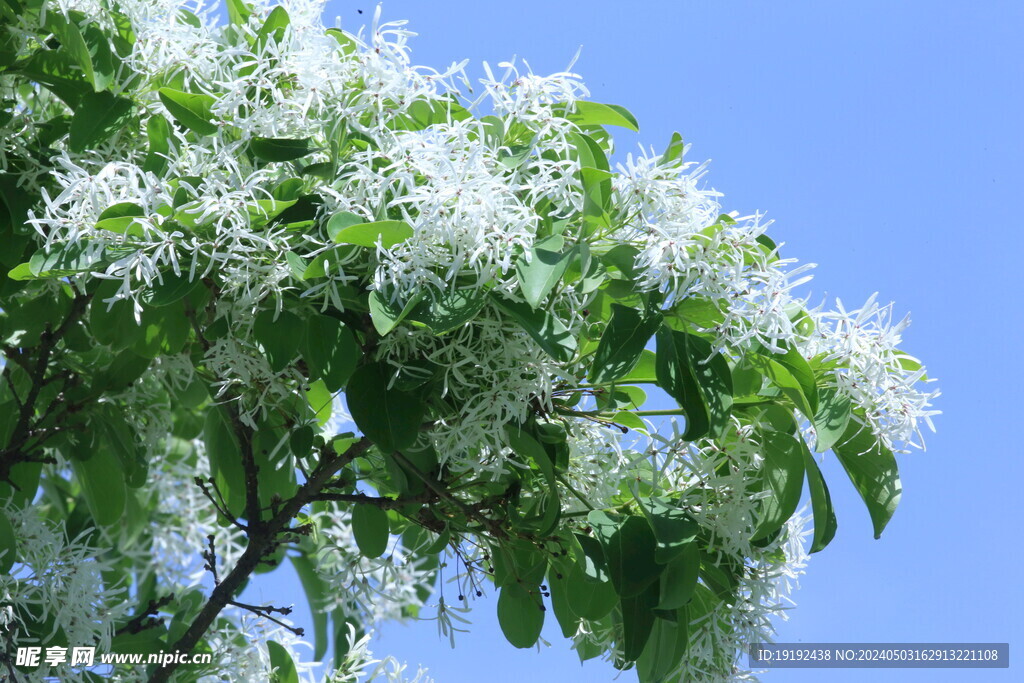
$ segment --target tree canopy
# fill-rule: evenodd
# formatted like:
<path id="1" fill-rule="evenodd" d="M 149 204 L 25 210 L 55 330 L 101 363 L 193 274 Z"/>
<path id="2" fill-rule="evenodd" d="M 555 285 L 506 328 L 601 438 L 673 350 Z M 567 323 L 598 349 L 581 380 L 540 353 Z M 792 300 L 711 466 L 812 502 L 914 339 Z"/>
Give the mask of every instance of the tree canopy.
<path id="1" fill-rule="evenodd" d="M 407 679 L 398 662 L 372 658 L 367 635 L 384 619 L 431 618 L 452 638 L 476 597 L 496 592 L 498 619 L 511 646 L 533 647 L 546 619 L 555 619 L 582 659 L 605 657 L 644 681 L 743 679 L 742 645 L 765 640 L 808 556 L 831 542 L 838 524 L 817 455 L 831 452 L 847 472 L 881 535 L 902 492 L 894 454 L 920 444 L 933 413 L 924 365 L 899 349 L 906 324 L 873 298 L 857 309 L 813 307 L 798 292 L 810 269 L 782 256 L 761 217 L 726 212 L 677 133 L 663 149 L 614 160 L 613 129 L 639 126 L 623 106 L 594 102 L 574 72 L 541 76 L 507 62 L 471 88 L 461 63 L 440 71 L 412 65 L 404 23 L 379 21 L 355 33 L 323 26 L 316 0 L 265 4 L 228 0 L 226 23 L 210 8 L 168 0 L 0 0 L 0 353 L 0 668 L 14 680 L 300 680 L 331 651 L 330 680 Z M 30 646 L 120 652 L 213 653 L 211 664 L 73 666 L 17 663 L 16 649 Z M 289 622 L 287 606 L 243 604 L 239 594 L 251 580 L 286 563 L 295 568 L 314 614 L 311 625 Z M 313 658 L 294 649 L 300 638 L 313 643 Z"/>

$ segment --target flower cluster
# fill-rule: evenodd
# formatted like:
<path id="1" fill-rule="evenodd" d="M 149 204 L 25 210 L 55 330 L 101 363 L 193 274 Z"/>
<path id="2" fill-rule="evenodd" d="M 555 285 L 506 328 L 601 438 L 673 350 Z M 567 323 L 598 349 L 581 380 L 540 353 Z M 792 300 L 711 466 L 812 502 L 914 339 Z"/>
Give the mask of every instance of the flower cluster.
<path id="1" fill-rule="evenodd" d="M 54 311 L 88 299 L 88 325 L 62 347 L 69 370 L 51 381 L 99 370 L 80 387 L 69 379 L 52 403 L 106 411 L 95 440 L 83 418 L 49 448 L 63 457 L 86 442 L 115 447 L 129 489 L 113 491 L 125 514 L 145 507 L 146 523 L 67 538 L 39 504 L 3 508 L 22 543 L 12 575 L 0 575 L 0 631 L 51 620 L 71 640 L 108 646 L 127 586 L 110 586 L 103 579 L 110 548 L 125 544 L 122 557 L 139 565 L 147 552 L 161 559 L 150 575 L 162 586 L 197 591 L 206 572 L 237 565 L 267 526 L 280 522 L 262 560 L 291 543 L 332 597 L 320 607 L 367 624 L 406 617 L 423 607 L 442 554 L 451 553 L 473 581 L 480 570 L 497 575 L 504 568 L 482 549 L 510 552 L 516 573 L 538 574 L 535 591 L 517 587 L 520 602 L 533 609 L 550 562 L 566 562 L 570 545 L 592 581 L 624 599 L 657 589 L 657 581 L 625 590 L 603 559 L 584 558 L 590 515 L 660 534 L 665 527 L 632 523 L 651 518 L 650 502 L 688 530 L 694 560 L 703 569 L 686 611 L 670 620 L 690 630 L 674 674 L 682 680 L 745 679 L 733 661 L 745 642 L 768 638 L 808 557 L 803 549 L 808 520 L 774 483 L 812 477 L 803 455 L 811 438 L 848 439 L 847 425 L 864 426 L 873 450 L 900 451 L 921 445 L 937 394 L 922 385 L 929 380 L 922 363 L 899 350 L 906 324 L 872 298 L 859 311 L 810 309 L 801 290 L 812 266 L 782 256 L 763 218 L 723 211 L 722 194 L 706 185 L 707 166 L 689 160 L 676 135 L 663 155 L 650 150 L 618 157 L 606 125 L 637 128 L 624 108 L 587 101 L 589 91 L 572 68 L 549 76 L 503 61 L 500 75 L 486 65 L 479 97 L 469 102 L 463 61 L 441 70 L 412 65 L 405 22 L 382 22 L 351 33 L 321 24 L 322 0 L 231 1 L 229 22 L 219 22 L 212 7 L 177 0 L 57 0 L 6 32 L 18 51 L 37 50 L 58 66 L 77 42 L 112 37 L 69 68 L 65 88 L 1 71 L 0 88 L 18 103 L 1 119 L 0 171 L 32 200 L 26 223 L 39 250 L 10 274 L 56 300 Z M 266 679 L 273 653 L 253 642 L 271 639 L 309 674 L 289 625 L 220 620 L 205 642 L 230 660 L 231 680 Z M 571 617 L 581 653 L 598 647 L 619 664 L 639 660 L 620 619 Z M 335 679 L 405 681 L 404 665 L 376 660 L 354 628 Z M 362 534 L 428 529 L 443 540 L 427 557 L 393 537 L 368 558 L 351 507 L 373 500 L 379 507 Z M 16 364 L 6 377 L 20 406 L 34 402 L 49 381 Z M 674 399 L 668 431 L 641 410 L 648 384 Z M 364 443 L 346 455 L 354 443 L 341 397 L 351 381 L 367 394 L 345 393 Z M 437 619 L 442 632 L 451 636 L 454 610 L 441 599 Z M 104 328 L 128 308 L 133 324 L 117 332 Z M 28 325 L 14 326 L 7 344 L 23 343 Z M 90 499 L 86 487 L 70 488 L 68 498 Z"/>

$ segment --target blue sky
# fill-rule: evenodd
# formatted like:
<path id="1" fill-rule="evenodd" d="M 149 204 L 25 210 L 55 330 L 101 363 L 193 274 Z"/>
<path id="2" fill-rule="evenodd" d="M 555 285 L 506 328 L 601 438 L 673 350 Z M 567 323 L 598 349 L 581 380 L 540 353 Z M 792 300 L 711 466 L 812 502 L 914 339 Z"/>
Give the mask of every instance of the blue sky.
<path id="1" fill-rule="evenodd" d="M 584 52 L 574 69 L 585 77 L 594 100 L 627 106 L 641 122 L 641 135 L 618 135 L 620 151 L 635 150 L 638 139 L 661 150 L 674 130 L 692 143 L 691 160 L 713 159 L 707 183 L 725 193 L 724 207 L 746 214 L 760 209 L 777 222 L 769 230 L 788 256 L 819 264 L 809 291 L 856 307 L 874 292 L 914 318 L 904 348 L 924 360 L 940 383 L 938 433 L 928 438 L 928 449 L 901 457 L 904 501 L 882 539 L 874 541 L 866 511 L 839 467 L 824 466 L 839 517 L 839 533 L 829 548 L 813 557 L 789 621 L 780 624 L 778 640 L 812 642 L 1011 642 L 1011 652 L 1021 636 L 1021 482 L 1024 477 L 1014 427 L 1020 423 L 1021 258 L 1023 243 L 1017 210 L 1024 181 L 1024 40 L 1024 3 L 1007 1 L 857 2 L 695 0 L 485 3 L 390 0 L 383 5 L 384 19 L 410 19 L 414 62 L 439 68 L 462 58 L 494 64 L 518 54 L 540 73 L 563 70 L 581 44 Z M 496 624 L 493 602 L 480 601 L 472 614 L 474 626 L 451 651 L 432 623 L 384 625 L 376 649 L 428 667 L 439 683 L 613 681 L 617 672 L 602 662 L 581 667 L 553 627 L 544 632 L 554 646 L 542 652 L 516 650 L 505 642 Z M 780 670 L 764 675 L 763 681 L 1019 681 L 1013 667 L 1009 671 L 897 670 Z M 372 17 L 373 3 L 347 0 L 327 4 L 328 24 L 337 14 L 351 31 Z M 305 613 L 301 591 L 282 574 L 251 588 L 249 595 L 294 596 L 300 621 Z"/>

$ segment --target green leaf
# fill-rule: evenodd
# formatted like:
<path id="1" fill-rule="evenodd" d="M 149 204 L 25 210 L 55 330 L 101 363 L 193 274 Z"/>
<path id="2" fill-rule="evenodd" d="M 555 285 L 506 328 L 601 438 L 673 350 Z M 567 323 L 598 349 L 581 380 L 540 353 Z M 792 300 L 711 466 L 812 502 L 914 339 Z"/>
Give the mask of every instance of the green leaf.
<path id="1" fill-rule="evenodd" d="M 115 636 L 111 641 L 110 652 L 124 654 L 156 654 L 162 652 L 167 646 L 168 641 L 163 636 L 168 632 L 162 626 L 158 626 L 145 629 L 137 633 L 125 632 Z"/>
<path id="2" fill-rule="evenodd" d="M 656 372 L 659 386 L 675 399 L 684 412 L 686 419 L 686 427 L 682 438 L 688 441 L 693 441 L 708 434 L 711 424 L 711 417 L 692 367 L 686 347 L 687 335 L 673 330 L 663 324 L 657 331 Z"/>
<path id="3" fill-rule="evenodd" d="M 153 307 L 144 308 L 141 315 L 140 334 L 131 347 L 137 354 L 149 358 L 154 358 L 164 353 L 178 353 L 183 347 L 187 338 L 188 324 L 182 303 L 178 303 L 159 308 Z"/>
<path id="4" fill-rule="evenodd" d="M 66 243 L 47 254 L 41 251 L 35 253 L 30 259 L 30 272 L 38 278 L 47 278 L 62 277 L 104 266 L 128 252 L 126 248 L 111 246 L 97 248 L 95 244 L 81 243 Z"/>
<path id="5" fill-rule="evenodd" d="M 39 487 L 42 463 L 36 462 L 16 463 L 11 467 L 9 477 L 10 483 L 0 481 L 0 499 L 11 501 L 15 507 L 23 507 L 33 500 Z"/>
<path id="6" fill-rule="evenodd" d="M 326 227 L 328 236 L 332 241 L 337 242 L 337 237 L 339 233 L 345 229 L 355 225 L 366 224 L 365 218 L 354 213 L 344 211 L 334 214 L 329 220 Z"/>
<path id="7" fill-rule="evenodd" d="M 730 427 L 730 412 L 733 400 L 732 374 L 728 362 L 722 354 L 715 352 L 708 341 L 695 335 L 686 334 L 685 338 L 686 342 L 686 351 L 698 385 L 708 410 L 711 434 L 717 436 Z"/>
<path id="8" fill-rule="evenodd" d="M 317 380 L 310 383 L 305 393 L 306 400 L 312 411 L 318 423 L 321 427 L 325 426 L 330 419 L 333 412 L 333 396 L 332 392 L 328 390 L 323 380 Z"/>
<path id="9" fill-rule="evenodd" d="M 313 563 L 307 555 L 291 555 L 290 558 L 302 585 L 308 602 L 314 625 L 314 650 L 313 659 L 320 662 L 325 655 L 328 645 L 327 629 L 328 620 L 326 611 L 327 585 L 316 571 Z"/>
<path id="10" fill-rule="evenodd" d="M 671 499 L 658 497 L 642 498 L 635 496 L 642 512 L 651 526 L 658 543 L 655 555 L 656 561 L 660 564 L 666 564 L 691 545 L 699 530 L 699 526 L 686 511 L 680 508 Z"/>
<path id="11" fill-rule="evenodd" d="M 577 559 L 584 574 L 588 581 L 606 582 L 610 580 L 604 553 L 601 542 L 594 538 L 580 534 L 573 535 L 580 547 L 580 554 Z M 617 523 L 612 522 L 613 529 Z"/>
<path id="12" fill-rule="evenodd" d="M 113 95 L 106 91 L 85 94 L 82 99 L 72 119 L 69 131 L 69 146 L 71 151 L 80 153 L 108 140 L 122 128 L 130 118 L 133 110 L 133 104 L 131 100 Z"/>
<path id="13" fill-rule="evenodd" d="M 251 222 L 255 225 L 260 225 L 269 223 L 297 203 L 297 200 L 281 200 L 280 199 L 260 199 L 248 202 L 246 206 Z"/>
<path id="14" fill-rule="evenodd" d="M 406 317 L 410 320 L 422 323 L 439 335 L 460 328 L 475 317 L 485 305 L 487 300 L 485 295 L 477 289 L 426 293 L 424 299 L 418 302 Z"/>
<path id="15" fill-rule="evenodd" d="M 257 33 L 256 38 L 256 42 L 257 50 L 260 50 L 273 38 L 275 42 L 279 42 L 283 39 L 285 31 L 290 22 L 287 12 L 282 6 L 276 6 L 270 13 L 262 26 Z"/>
<path id="16" fill-rule="evenodd" d="M 17 556 L 17 539 L 12 525 L 4 512 L 0 511 L 0 574 L 7 574 L 13 566 Z"/>
<path id="17" fill-rule="evenodd" d="M 828 488 L 816 461 L 808 448 L 803 444 L 802 450 L 807 483 L 810 494 L 814 523 L 814 532 L 810 552 L 815 553 L 825 548 L 834 537 L 837 530 L 837 520 Z"/>
<path id="18" fill-rule="evenodd" d="M 358 548 L 363 555 L 369 558 L 377 558 L 385 552 L 389 539 L 390 529 L 386 511 L 374 505 L 368 504 L 356 504 L 353 506 L 351 521 L 353 534 Z"/>
<path id="19" fill-rule="evenodd" d="M 92 82 L 94 91 L 99 92 L 107 89 L 114 80 L 116 71 L 115 58 L 106 31 L 91 23 L 81 33 L 86 44 L 93 70 Z"/>
<path id="20" fill-rule="evenodd" d="M 603 618 L 610 613 L 618 601 L 618 597 L 610 581 L 590 581 L 579 567 L 574 565 L 573 572 L 566 586 L 566 597 L 571 610 L 580 618 L 595 621 Z"/>
<path id="21" fill-rule="evenodd" d="M 325 33 L 335 39 L 339 45 L 342 53 L 346 55 L 354 54 L 357 50 L 357 45 L 354 39 L 340 29 L 332 28 L 328 28 Z"/>
<path id="22" fill-rule="evenodd" d="M 148 151 L 143 166 L 144 171 L 161 175 L 168 164 L 166 157 L 170 150 L 169 140 L 171 135 L 170 125 L 162 115 L 154 114 L 147 121 L 146 126 L 148 145 Z"/>
<path id="23" fill-rule="evenodd" d="M 83 35 L 78 25 L 58 12 L 48 13 L 49 22 L 55 35 L 60 42 L 62 48 L 81 69 L 86 79 L 93 87 L 95 91 L 103 90 L 103 87 L 97 87 L 97 80 L 93 65 L 92 57 Z"/>
<path id="24" fill-rule="evenodd" d="M 541 444 L 529 434 L 522 429 L 512 425 L 508 425 L 506 430 L 510 447 L 525 460 L 534 462 L 541 471 L 547 485 L 548 493 L 542 513 L 536 523 L 537 535 L 541 537 L 549 535 L 557 525 L 560 514 L 560 502 L 554 466 L 547 452 Z"/>
<path id="25" fill-rule="evenodd" d="M 646 392 L 641 387 L 626 385 L 615 385 L 607 390 L 595 390 L 596 406 L 599 411 L 603 412 L 616 411 L 621 409 L 630 410 L 640 409 L 645 403 L 647 398 Z"/>
<path id="26" fill-rule="evenodd" d="M 37 275 L 33 274 L 31 264 L 27 261 L 16 266 L 8 271 L 8 277 L 13 280 L 22 281 L 37 279 Z"/>
<path id="27" fill-rule="evenodd" d="M 214 135 L 219 128 L 214 122 L 214 116 L 211 109 L 216 100 L 211 96 L 203 94 L 193 94 L 165 87 L 159 89 L 158 93 L 162 102 L 172 116 L 182 125 L 200 135 Z"/>
<path id="28" fill-rule="evenodd" d="M 803 387 L 800 382 L 790 371 L 786 366 L 779 362 L 775 356 L 768 356 L 755 353 L 748 355 L 747 359 L 755 369 L 769 379 L 771 383 L 781 391 L 805 416 L 810 417 L 816 415 L 816 410 L 812 407 Z"/>
<path id="29" fill-rule="evenodd" d="M 71 465 L 80 484 L 88 507 L 96 523 L 102 526 L 112 526 L 120 524 L 125 508 L 127 496 L 124 474 L 118 458 L 107 449 L 97 448 L 87 460 L 72 460 Z"/>
<path id="30" fill-rule="evenodd" d="M 419 303 L 422 297 L 422 292 L 415 295 L 403 305 L 399 303 L 392 302 L 387 299 L 378 291 L 374 290 L 368 297 L 370 316 L 375 329 L 381 336 L 387 335 L 412 312 Z"/>
<path id="31" fill-rule="evenodd" d="M 111 281 L 105 281 L 98 288 L 89 308 L 89 330 L 100 344 L 111 346 L 115 351 L 131 346 L 142 333 L 142 329 L 135 320 L 132 301 L 121 299 L 108 303 L 107 299 L 112 296 L 118 288 L 118 283 Z"/>
<path id="32" fill-rule="evenodd" d="M 300 683 L 296 666 L 288 650 L 273 640 L 267 640 L 268 653 L 273 671 L 270 679 L 270 683 Z"/>
<path id="33" fill-rule="evenodd" d="M 614 125 L 627 128 L 635 132 L 639 132 L 639 126 L 635 117 L 626 109 L 618 105 L 611 105 L 579 100 L 574 104 L 574 109 L 566 118 L 580 125 Z"/>
<path id="34" fill-rule="evenodd" d="M 507 640 L 516 648 L 530 648 L 537 642 L 543 627 L 545 613 L 540 597 L 539 587 L 533 587 L 531 592 L 518 583 L 514 583 L 501 588 L 497 607 L 498 621 Z"/>
<path id="35" fill-rule="evenodd" d="M 869 429 L 853 419 L 840 442 L 832 448 L 867 507 L 873 523 L 875 538 L 879 538 L 894 513 L 902 494 L 902 487 L 895 458 L 892 452 L 873 435 Z"/>
<path id="36" fill-rule="evenodd" d="M 250 142 L 249 148 L 256 157 L 264 161 L 275 162 L 285 162 L 300 158 L 309 154 L 315 150 L 311 138 L 292 139 L 255 137 Z"/>
<path id="37" fill-rule="evenodd" d="M 768 493 L 767 497 L 760 500 L 760 511 L 757 522 L 757 529 L 751 540 L 756 541 L 767 537 L 776 532 L 795 512 L 801 498 L 804 474 L 804 464 L 801 446 L 796 437 L 772 430 L 763 433 L 762 441 L 763 449 L 763 461 L 759 475 L 761 489 Z"/>
<path id="38" fill-rule="evenodd" d="M 833 388 L 819 389 L 819 401 L 818 410 L 813 419 L 816 436 L 815 452 L 824 452 L 832 448 L 846 432 L 852 412 L 850 397 Z"/>
<path id="39" fill-rule="evenodd" d="M 241 449 L 233 428 L 230 417 L 226 413 L 226 408 L 218 405 L 212 405 L 207 410 L 204 424 L 203 437 L 210 463 L 211 473 L 228 506 L 228 510 L 237 515 L 241 514 L 245 506 L 245 478 L 241 456 Z"/>
<path id="40" fill-rule="evenodd" d="M 656 366 L 656 353 L 645 348 L 641 353 L 636 365 L 627 373 L 623 376 L 619 378 L 619 382 L 625 384 L 634 384 L 657 383 Z"/>
<path id="41" fill-rule="evenodd" d="M 412 394 L 389 388 L 390 376 L 387 366 L 380 362 L 359 367 L 349 380 L 346 389 L 346 399 L 349 411 L 358 428 L 385 453 L 398 451 L 413 445 L 417 439 L 424 419 L 425 406 L 419 398 Z"/>
<path id="42" fill-rule="evenodd" d="M 591 366 L 589 382 L 599 384 L 608 383 L 625 377 L 636 367 L 647 343 L 661 325 L 662 319 L 660 311 L 642 313 L 632 308 L 618 304 L 611 304 L 612 316 L 601 338 Z"/>
<path id="43" fill-rule="evenodd" d="M 572 259 L 574 252 L 571 250 L 563 253 L 564 238 L 560 235 L 552 235 L 536 243 L 529 252 L 529 260 L 524 253 L 516 262 L 517 276 L 523 296 L 532 307 L 538 308 L 562 277 Z"/>
<path id="44" fill-rule="evenodd" d="M 509 301 L 493 294 L 492 301 L 505 313 L 512 317 L 551 357 L 560 362 L 570 362 L 576 354 L 576 339 L 562 322 L 549 312 L 531 308 L 528 304 Z"/>
<path id="45" fill-rule="evenodd" d="M 699 570 L 701 562 L 698 544 L 694 540 L 683 546 L 681 552 L 669 562 L 661 576 L 659 609 L 670 610 L 682 607 L 690 601 L 696 588 Z"/>
<path id="46" fill-rule="evenodd" d="M 716 327 L 724 321 L 724 317 L 719 307 L 721 305 L 718 301 L 703 297 L 690 295 L 677 302 L 671 309 L 671 315 L 689 323 L 693 326 L 706 329 Z"/>
<path id="47" fill-rule="evenodd" d="M 242 0 L 227 0 L 227 7 L 229 20 L 231 24 L 236 25 L 246 24 L 249 18 L 253 13 L 252 8 Z"/>
<path id="48" fill-rule="evenodd" d="M 96 373 L 92 385 L 93 392 L 100 392 L 117 391 L 126 389 L 145 373 L 151 363 L 151 359 L 141 357 L 132 350 L 124 350 L 113 357 L 110 361 L 109 365 Z"/>
<path id="49" fill-rule="evenodd" d="M 702 551 L 699 575 L 708 588 L 721 600 L 735 599 L 735 592 L 739 586 L 739 578 L 743 571 L 741 564 L 737 560 L 731 559 L 723 553 Z M 697 600 L 701 593 L 700 586 L 694 592 L 694 600 Z"/>
<path id="50" fill-rule="evenodd" d="M 669 674 L 677 667 L 686 650 L 688 640 L 689 624 L 684 620 L 672 621 L 658 617 L 655 622 L 650 636 L 641 656 L 637 661 L 637 672 L 640 683 L 667 683 Z"/>
<path id="51" fill-rule="evenodd" d="M 285 368 L 296 358 L 302 338 L 301 332 L 305 329 L 302 321 L 298 316 L 288 311 L 283 311 L 278 314 L 271 310 L 260 311 L 255 319 L 253 327 L 253 337 L 262 345 L 270 363 L 271 369 L 275 372 L 280 372 Z"/>
<path id="52" fill-rule="evenodd" d="M 145 210 L 138 204 L 131 202 L 120 202 L 105 209 L 97 219 L 96 228 L 102 229 L 117 233 L 124 234 L 137 218 L 145 215 Z"/>
<path id="53" fill-rule="evenodd" d="M 572 638 L 578 630 L 580 618 L 571 608 L 567 593 L 571 582 L 571 578 L 552 572 L 548 574 L 548 584 L 551 604 L 564 638 Z"/>
<path id="54" fill-rule="evenodd" d="M 608 212 L 612 191 L 611 180 L 614 176 L 608 171 L 586 167 L 582 167 L 579 172 L 583 187 L 584 203 L 583 213 L 586 224 L 593 227 L 605 226 L 609 223 Z"/>
<path id="55" fill-rule="evenodd" d="M 390 248 L 410 238 L 414 233 L 413 228 L 403 221 L 386 220 L 373 222 L 353 224 L 335 231 L 332 230 L 329 223 L 328 231 L 333 233 L 333 238 L 336 243 L 354 245 L 373 248 L 379 243 L 384 248 Z M 336 216 L 330 220 L 335 221 Z"/>
<path id="56" fill-rule="evenodd" d="M 129 487 L 136 488 L 143 486 L 147 480 L 148 466 L 132 427 L 128 423 L 123 413 L 114 408 L 112 404 L 105 403 L 100 405 L 99 419 L 94 422 L 93 428 L 100 437 L 99 445 L 116 456 L 125 475 L 125 482 Z"/>
<path id="57" fill-rule="evenodd" d="M 183 299 L 202 283 L 200 279 L 190 280 L 187 274 L 176 275 L 172 272 L 161 273 L 161 281 L 154 284 L 150 289 L 143 293 L 143 301 L 150 306 L 161 307 L 173 304 Z"/>
<path id="58" fill-rule="evenodd" d="M 301 352 L 312 378 L 321 378 L 330 392 L 341 390 L 352 374 L 361 355 L 361 351 L 354 335 L 343 323 L 332 317 L 314 313 L 306 322 L 306 331 L 302 337 Z"/>
<path id="59" fill-rule="evenodd" d="M 806 416 L 810 418 L 816 414 L 818 406 L 818 392 L 814 373 L 808 362 L 795 346 L 787 346 L 784 354 L 774 354 L 773 358 L 787 368 L 798 383 L 812 411 Z"/>
<path id="60" fill-rule="evenodd" d="M 540 586 L 548 567 L 548 557 L 535 544 L 523 538 L 517 538 L 510 541 L 496 545 L 491 553 L 493 564 L 493 582 L 499 588 L 516 583 L 529 586 Z"/>
<path id="61" fill-rule="evenodd" d="M 584 133 L 570 133 L 569 138 L 574 147 L 581 167 L 586 168 L 590 168 L 606 172 L 610 171 L 610 166 L 604 149 L 591 137 Z"/>
<path id="62" fill-rule="evenodd" d="M 621 598 L 620 604 L 623 632 L 623 657 L 625 661 L 636 661 L 642 653 L 651 635 L 655 620 L 654 610 L 657 606 L 659 601 L 659 583 L 653 583 L 642 592 L 634 596 Z"/>
<path id="63" fill-rule="evenodd" d="M 685 145 L 681 135 L 677 132 L 673 132 L 669 144 L 660 159 L 659 164 L 664 165 L 680 160 L 685 152 Z"/>
<path id="64" fill-rule="evenodd" d="M 625 518 L 610 536 L 601 539 L 612 583 L 619 595 L 625 597 L 636 596 L 658 579 L 663 567 L 655 561 L 656 539 L 650 526 L 644 518 L 632 515 Z"/>

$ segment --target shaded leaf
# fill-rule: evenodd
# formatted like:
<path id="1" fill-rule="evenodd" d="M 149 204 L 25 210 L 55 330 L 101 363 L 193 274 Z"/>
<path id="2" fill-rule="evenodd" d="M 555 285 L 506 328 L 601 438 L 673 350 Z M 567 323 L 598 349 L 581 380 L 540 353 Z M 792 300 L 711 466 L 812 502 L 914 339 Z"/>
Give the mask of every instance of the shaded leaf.
<path id="1" fill-rule="evenodd" d="M 368 558 L 376 558 L 383 554 L 387 547 L 390 532 L 387 514 L 383 509 L 371 504 L 355 504 L 352 510 L 351 521 L 353 534 L 357 545 L 361 553 Z"/>
<path id="2" fill-rule="evenodd" d="M 315 151 L 310 138 L 295 139 L 275 138 L 253 137 L 250 142 L 249 148 L 256 157 L 262 160 L 272 162 L 285 162 L 300 158 Z"/>
<path id="3" fill-rule="evenodd" d="M 333 238 L 336 243 L 351 244 L 364 247 L 375 247 L 379 243 L 384 248 L 390 248 L 410 238 L 414 233 L 413 228 L 403 221 L 388 220 L 365 223 L 352 224 L 340 229 L 332 231 L 329 224 L 328 230 L 333 233 Z M 335 221 L 337 215 L 330 220 Z"/>
<path id="4" fill-rule="evenodd" d="M 881 534 L 893 515 L 902 495 L 902 487 L 895 458 L 892 452 L 873 435 L 870 430 L 856 421 L 851 421 L 844 435 L 833 449 L 867 507 L 873 523 L 875 538 L 880 538 Z"/>
<path id="5" fill-rule="evenodd" d="M 533 309 L 527 304 L 509 301 L 497 296 L 492 296 L 492 301 L 504 312 L 513 318 L 551 357 L 560 362 L 570 362 L 575 355 L 576 349 L 576 339 L 564 324 L 556 317 L 546 311 Z"/>
<path id="6" fill-rule="evenodd" d="M 106 141 L 119 131 L 130 119 L 133 109 L 133 104 L 131 100 L 113 95 L 107 91 L 84 94 L 72 119 L 69 131 L 69 147 L 74 152 L 82 152 Z"/>
<path id="7" fill-rule="evenodd" d="M 211 110 L 215 100 L 212 96 L 201 94 L 193 94 L 165 87 L 159 89 L 158 93 L 161 101 L 173 117 L 185 127 L 201 135 L 214 135 L 219 128 L 214 122 L 214 116 Z"/>
<path id="8" fill-rule="evenodd" d="M 825 452 L 834 446 L 846 432 L 852 412 L 851 399 L 846 395 L 833 388 L 819 389 L 819 401 L 818 410 L 813 419 L 816 437 L 815 452 Z"/>
<path id="9" fill-rule="evenodd" d="M 540 599 L 540 587 L 533 587 L 531 592 L 518 583 L 514 583 L 501 588 L 498 600 L 497 613 L 500 626 L 507 640 L 516 648 L 530 648 L 537 642 L 543 627 L 544 617 L 544 609 Z"/>
<path id="10" fill-rule="evenodd" d="M 628 375 L 637 365 L 647 343 L 659 328 L 662 321 L 661 314 L 655 311 L 642 313 L 632 308 L 618 304 L 611 304 L 612 316 L 601 338 L 591 366 L 589 381 L 593 383 L 602 384 L 620 379 Z"/>
<path id="11" fill-rule="evenodd" d="M 830 494 L 818 465 L 810 451 L 804 445 L 802 449 L 807 482 L 810 494 L 814 524 L 814 530 L 810 552 L 817 552 L 825 548 L 834 537 L 837 530 L 837 519 L 832 503 Z"/>
<path id="12" fill-rule="evenodd" d="M 306 321 L 306 331 L 302 336 L 301 353 L 309 370 L 310 377 L 322 379 L 328 390 L 332 392 L 340 390 L 348 380 L 361 356 L 361 351 L 354 335 L 341 321 L 329 316 L 314 313 Z"/>
<path id="13" fill-rule="evenodd" d="M 553 235 L 538 242 L 530 249 L 528 259 L 526 254 L 520 256 L 516 263 L 517 276 L 523 296 L 533 308 L 538 308 L 562 277 L 572 259 L 574 252 L 570 250 L 563 253 L 564 238 L 559 235 Z"/>
<path id="14" fill-rule="evenodd" d="M 655 618 L 654 611 L 659 601 L 659 583 L 653 583 L 642 592 L 634 596 L 621 598 L 620 605 L 623 633 L 622 649 L 625 661 L 635 661 L 640 657 L 647 643 L 653 629 Z"/>
<path id="15" fill-rule="evenodd" d="M 792 515 L 798 506 L 802 490 L 804 474 L 804 464 L 802 450 L 797 439 L 790 435 L 772 430 L 763 433 L 762 442 L 763 460 L 759 476 L 761 490 L 769 494 L 760 501 L 760 512 L 756 531 L 752 538 L 754 541 L 765 538 L 776 532 Z"/>
<path id="16" fill-rule="evenodd" d="M 401 450 L 414 444 L 418 437 L 425 411 L 424 403 L 412 394 L 389 388 L 390 374 L 386 366 L 380 363 L 373 363 L 358 368 L 349 380 L 346 389 L 346 400 L 350 414 L 361 431 L 385 453 Z"/>

